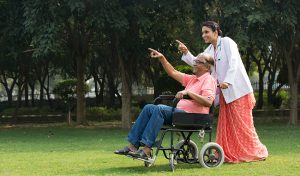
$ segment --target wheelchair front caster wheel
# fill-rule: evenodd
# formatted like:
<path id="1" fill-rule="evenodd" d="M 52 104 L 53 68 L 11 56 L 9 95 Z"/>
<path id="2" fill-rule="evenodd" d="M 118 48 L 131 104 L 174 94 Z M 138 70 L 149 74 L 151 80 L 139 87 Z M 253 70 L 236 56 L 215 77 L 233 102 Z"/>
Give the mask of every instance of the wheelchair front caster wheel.
<path id="1" fill-rule="evenodd" d="M 172 153 L 168 156 L 170 156 L 169 163 L 170 168 L 173 173 L 175 170 L 174 156 L 174 154 Z"/>
<path id="2" fill-rule="evenodd" d="M 144 162 L 144 166 L 147 167 L 151 167 L 152 165 L 152 163 L 145 161 Z"/>
<path id="3" fill-rule="evenodd" d="M 201 165 L 202 166 L 206 168 L 220 167 L 223 164 L 224 160 L 224 152 L 222 148 L 219 144 L 213 142 L 209 142 L 204 145 L 203 146 L 199 153 L 199 161 Z"/>

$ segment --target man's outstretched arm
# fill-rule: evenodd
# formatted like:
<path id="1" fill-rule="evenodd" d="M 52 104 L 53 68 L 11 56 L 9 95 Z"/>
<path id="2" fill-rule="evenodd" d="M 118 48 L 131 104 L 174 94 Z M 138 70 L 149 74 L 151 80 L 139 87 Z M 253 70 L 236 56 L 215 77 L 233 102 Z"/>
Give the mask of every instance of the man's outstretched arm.
<path id="1" fill-rule="evenodd" d="M 170 77 L 171 77 L 181 83 L 182 83 L 183 77 L 184 75 L 185 74 L 176 70 L 175 69 L 167 60 L 162 53 L 159 52 L 151 48 L 149 48 L 150 54 L 151 57 L 154 58 L 158 58 L 161 63 L 162 64 L 164 69 Z"/>

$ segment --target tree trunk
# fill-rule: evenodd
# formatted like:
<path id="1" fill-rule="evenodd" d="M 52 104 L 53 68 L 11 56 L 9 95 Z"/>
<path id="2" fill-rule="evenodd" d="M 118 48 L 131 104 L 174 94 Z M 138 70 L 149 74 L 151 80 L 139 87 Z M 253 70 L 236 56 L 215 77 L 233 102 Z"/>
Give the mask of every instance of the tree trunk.
<path id="1" fill-rule="evenodd" d="M 84 74 L 84 67 L 85 69 L 84 62 L 84 58 L 82 57 L 77 56 L 76 58 L 77 66 L 77 124 L 86 125 L 88 125 L 86 117 L 85 108 L 86 103 L 85 100 L 85 94 L 84 87 L 85 83 Z"/>
<path id="2" fill-rule="evenodd" d="M 105 83 L 105 79 L 101 79 L 103 80 L 101 82 L 101 80 L 96 72 L 93 74 L 92 74 L 94 79 L 95 89 L 96 100 L 96 104 L 101 106 L 102 104 L 103 106 L 103 99 L 104 89 Z M 102 76 L 105 78 L 105 74 Z M 98 87 L 99 84 L 99 89 Z"/>
<path id="3" fill-rule="evenodd" d="M 298 106 L 298 84 L 300 77 L 300 64 L 297 62 L 293 62 L 293 55 L 291 54 L 295 54 L 295 57 L 298 56 L 295 51 L 294 48 L 292 48 L 288 51 L 290 52 L 284 51 L 284 54 L 286 61 L 288 69 L 288 77 L 290 88 L 290 111 L 290 115 L 289 124 L 294 125 L 296 125 L 298 121 L 297 122 L 298 114 L 298 110 L 297 112 Z M 298 59 L 300 58 L 295 58 L 296 59 L 294 60 Z"/>
<path id="4" fill-rule="evenodd" d="M 102 105 L 104 104 L 104 90 L 106 81 L 105 77 L 106 79 L 106 71 L 103 71 L 101 78 L 102 76 L 102 78 L 100 82 L 99 83 L 100 88 L 99 93 L 99 98 L 98 96 L 99 102 L 99 104 Z"/>
<path id="5" fill-rule="evenodd" d="M 122 127 L 124 129 L 129 129 L 131 126 L 131 111 L 132 91 L 132 85 L 130 72 L 131 70 L 130 65 L 129 63 L 124 61 L 124 58 L 126 58 L 126 55 L 123 54 L 121 57 L 121 53 L 119 45 L 119 38 L 117 33 L 114 33 L 113 40 L 113 44 L 116 56 L 119 61 L 119 64 L 121 72 L 122 93 L 121 97 L 122 101 Z M 125 65 L 126 63 L 126 67 Z"/>
<path id="6" fill-rule="evenodd" d="M 263 105 L 263 99 L 264 87 L 263 83 L 264 84 L 263 80 L 264 74 L 262 70 L 262 68 L 260 64 L 260 60 L 256 58 L 255 58 L 254 54 L 253 57 L 252 55 L 253 59 L 257 65 L 258 69 L 259 77 L 259 83 L 258 98 L 256 108 L 258 109 L 262 109 Z"/>
<path id="7" fill-rule="evenodd" d="M 131 84 L 129 80 L 128 73 L 126 73 L 126 72 L 123 61 L 121 59 L 120 62 L 122 79 L 122 128 L 127 129 L 129 129 L 131 126 L 131 105 L 132 95 L 131 88 Z"/>
<path id="8" fill-rule="evenodd" d="M 36 106 L 35 105 L 35 99 L 34 95 L 35 87 L 35 83 L 33 82 L 29 82 L 29 85 L 28 83 L 30 90 L 31 104 L 32 107 Z"/>
<path id="9" fill-rule="evenodd" d="M 115 106 L 115 89 L 116 89 L 114 84 L 114 80 L 112 76 L 109 74 L 107 74 L 108 85 L 109 91 L 108 89 L 109 93 L 109 100 L 108 105 L 111 106 Z"/>
<path id="10" fill-rule="evenodd" d="M 289 124 L 294 125 L 296 125 L 298 122 L 298 105 L 297 107 L 298 103 L 298 85 L 297 81 L 296 81 L 291 84 L 290 85 L 290 96 L 291 94 L 290 99 L 291 97 L 290 102 L 290 115 Z"/>
<path id="11" fill-rule="evenodd" d="M 39 81 L 40 85 L 40 96 L 39 100 L 40 100 L 39 104 L 40 108 L 43 104 L 44 100 L 44 81 Z"/>
<path id="12" fill-rule="evenodd" d="M 4 86 L 5 88 L 8 100 L 8 105 L 11 106 L 12 106 L 12 97 L 13 87 L 11 90 L 8 86 Z"/>
<path id="13" fill-rule="evenodd" d="M 48 102 L 49 107 L 52 107 L 52 103 L 50 91 L 50 83 L 49 74 L 47 74 L 47 87 L 45 88 L 47 96 Z"/>
<path id="14" fill-rule="evenodd" d="M 8 91 L 10 92 L 7 92 L 8 104 L 10 108 L 12 105 L 13 98 L 12 97 L 12 91 Z"/>
<path id="15" fill-rule="evenodd" d="M 17 106 L 16 109 L 20 108 L 22 105 L 22 100 L 23 90 L 22 86 L 23 88 L 22 84 L 18 83 L 20 84 L 17 84 L 18 88 L 17 102 Z"/>
<path id="16" fill-rule="evenodd" d="M 269 69 L 268 82 L 267 95 L 268 105 L 272 105 L 273 103 L 274 98 L 276 95 L 277 94 L 273 94 L 273 88 L 275 81 L 275 72 L 271 72 Z"/>
<path id="17" fill-rule="evenodd" d="M 95 75 L 93 76 L 94 78 L 94 83 L 95 93 L 96 105 L 100 105 L 99 98 L 98 87 L 98 83 L 95 77 Z"/>
<path id="18" fill-rule="evenodd" d="M 250 68 L 251 64 L 251 58 L 248 54 L 246 57 L 245 68 L 248 75 L 249 75 Z"/>
<path id="19" fill-rule="evenodd" d="M 268 68 L 268 73 L 269 71 L 268 78 L 268 90 L 267 94 L 268 104 L 271 105 L 273 104 L 273 101 L 277 94 L 277 93 L 283 85 L 284 84 L 282 84 L 275 88 L 275 91 L 273 91 L 273 87 L 275 83 L 276 75 L 278 68 L 278 67 L 280 64 L 280 58 L 277 53 L 276 55 L 274 52 L 272 52 L 272 59 L 270 59 L 270 66 Z M 272 45 L 272 51 L 274 50 L 274 48 Z"/>
<path id="20" fill-rule="evenodd" d="M 262 109 L 263 105 L 263 99 L 264 87 L 263 74 L 259 74 L 259 92 L 257 104 L 257 109 Z"/>
<path id="21" fill-rule="evenodd" d="M 100 84 L 100 90 L 98 100 L 99 98 L 99 104 L 102 105 L 104 104 L 104 93 L 105 79 L 105 75 L 103 75 L 103 78 Z"/>
<path id="22" fill-rule="evenodd" d="M 29 91 L 27 82 L 25 82 L 24 86 L 25 100 L 25 107 L 28 107 L 29 105 L 29 97 L 28 99 L 29 95 Z"/>
<path id="23" fill-rule="evenodd" d="M 7 95 L 8 101 L 8 105 L 11 106 L 12 106 L 13 96 L 12 97 L 13 90 L 17 81 L 17 79 L 13 78 L 12 77 L 13 81 L 9 87 L 9 82 L 8 84 L 6 76 L 4 76 L 1 81 L 1 82 L 5 89 Z"/>

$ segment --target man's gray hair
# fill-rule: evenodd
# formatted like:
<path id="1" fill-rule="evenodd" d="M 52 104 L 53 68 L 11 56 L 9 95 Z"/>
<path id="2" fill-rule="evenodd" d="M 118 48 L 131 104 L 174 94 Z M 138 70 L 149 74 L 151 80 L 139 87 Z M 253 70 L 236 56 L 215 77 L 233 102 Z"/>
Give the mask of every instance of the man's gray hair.
<path id="1" fill-rule="evenodd" d="M 198 54 L 196 58 L 198 61 L 201 57 L 202 58 L 205 60 L 205 66 L 209 69 L 210 73 L 213 71 L 214 61 L 213 57 L 209 54 L 207 53 L 203 53 L 205 52 Z"/>
<path id="2" fill-rule="evenodd" d="M 210 54 L 206 53 L 203 52 L 203 53 L 198 54 L 196 58 L 197 59 L 204 58 L 204 59 L 209 65 L 214 66 L 214 60 Z"/>

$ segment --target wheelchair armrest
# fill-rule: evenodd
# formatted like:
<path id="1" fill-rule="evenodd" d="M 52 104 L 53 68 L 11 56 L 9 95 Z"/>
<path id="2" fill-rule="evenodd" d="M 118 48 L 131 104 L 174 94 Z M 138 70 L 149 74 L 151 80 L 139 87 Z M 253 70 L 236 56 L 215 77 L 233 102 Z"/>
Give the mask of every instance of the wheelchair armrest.
<path id="1" fill-rule="evenodd" d="M 175 95 L 160 95 L 156 98 L 155 98 L 153 102 L 155 103 L 153 104 L 158 104 L 160 101 L 165 100 L 172 100 L 175 105 L 179 100 L 178 101 L 175 97 Z M 185 95 L 184 94 L 183 99 L 191 99 L 191 97 L 187 95 Z"/>
<path id="2" fill-rule="evenodd" d="M 159 96 L 155 98 L 153 102 L 154 104 L 158 104 L 161 103 L 162 100 L 167 100 L 171 101 L 175 99 L 175 95 L 159 95 Z"/>
<path id="3" fill-rule="evenodd" d="M 175 95 L 159 95 L 159 98 L 162 100 L 173 100 L 175 97 Z"/>
<path id="4" fill-rule="evenodd" d="M 193 99 L 188 95 L 184 95 L 183 98 L 184 99 Z"/>

